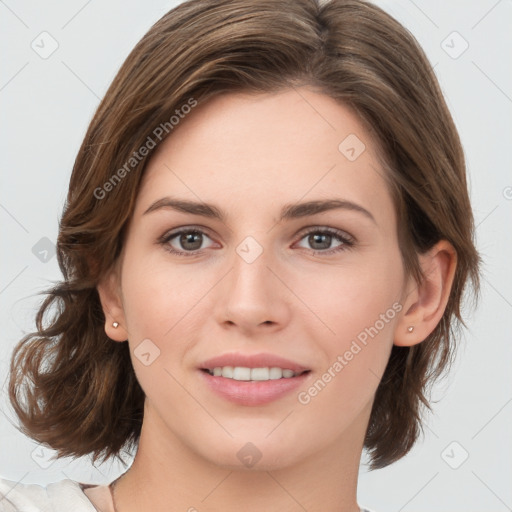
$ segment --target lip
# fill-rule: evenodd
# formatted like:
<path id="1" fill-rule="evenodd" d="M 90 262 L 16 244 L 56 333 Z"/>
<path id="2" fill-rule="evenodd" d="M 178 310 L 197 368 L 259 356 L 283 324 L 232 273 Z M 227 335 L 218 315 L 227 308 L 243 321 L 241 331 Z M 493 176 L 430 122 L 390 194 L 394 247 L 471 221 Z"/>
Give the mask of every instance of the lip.
<path id="1" fill-rule="evenodd" d="M 309 378 L 311 372 L 308 368 L 288 359 L 272 354 L 267 353 L 253 354 L 229 353 L 206 360 L 198 366 L 199 374 L 211 391 L 223 398 L 238 405 L 251 406 L 263 405 L 279 399 L 295 390 Z M 214 377 L 204 370 L 225 366 L 254 368 L 279 367 L 283 369 L 289 369 L 297 373 L 306 372 L 294 377 L 263 381 L 239 381 L 218 376 Z"/>
<path id="2" fill-rule="evenodd" d="M 284 369 L 289 369 L 295 372 L 301 372 L 310 369 L 288 359 L 269 353 L 249 354 L 245 354 L 233 352 L 221 355 L 207 360 L 199 365 L 199 369 L 208 369 L 212 370 L 216 367 L 222 367 L 226 366 L 254 368 L 277 367 Z"/>
<path id="3" fill-rule="evenodd" d="M 311 372 L 304 373 L 295 377 L 264 381 L 238 381 L 233 379 L 221 377 L 214 377 L 207 372 L 199 370 L 199 375 L 206 383 L 210 390 L 227 400 L 238 405 L 251 406 L 255 406 L 264 405 L 279 399 L 295 390 L 305 382 L 309 377 Z"/>

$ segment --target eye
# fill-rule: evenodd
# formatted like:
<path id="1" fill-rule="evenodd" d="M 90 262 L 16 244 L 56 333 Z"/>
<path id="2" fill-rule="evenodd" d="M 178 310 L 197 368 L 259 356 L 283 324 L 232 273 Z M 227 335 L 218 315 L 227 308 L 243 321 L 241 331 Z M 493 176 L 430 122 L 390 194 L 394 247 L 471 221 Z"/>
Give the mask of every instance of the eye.
<path id="1" fill-rule="evenodd" d="M 302 237 L 300 241 L 304 241 L 309 247 L 299 244 L 300 247 L 308 248 L 316 252 L 328 254 L 350 249 L 354 246 L 354 239 L 345 233 L 335 229 L 329 228 L 322 228 L 316 227 L 311 229 Z"/>
<path id="2" fill-rule="evenodd" d="M 186 227 L 163 235 L 158 241 L 166 250 L 175 255 L 180 256 L 193 256 L 201 254 L 202 249 L 214 247 L 215 243 L 203 230 L 196 228 Z M 341 231 L 332 228 L 320 227 L 313 227 L 304 234 L 300 240 L 298 246 L 307 249 L 316 253 L 327 254 L 335 253 L 352 248 L 355 244 L 355 240 L 349 235 Z"/>
<path id="3" fill-rule="evenodd" d="M 198 253 L 200 250 L 212 246 L 213 242 L 209 236 L 204 232 L 196 228 L 182 228 L 184 229 L 165 234 L 159 241 L 168 251 L 174 254 L 182 256 L 192 256 Z M 205 246 L 203 245 L 206 240 L 210 240 L 211 244 Z"/>

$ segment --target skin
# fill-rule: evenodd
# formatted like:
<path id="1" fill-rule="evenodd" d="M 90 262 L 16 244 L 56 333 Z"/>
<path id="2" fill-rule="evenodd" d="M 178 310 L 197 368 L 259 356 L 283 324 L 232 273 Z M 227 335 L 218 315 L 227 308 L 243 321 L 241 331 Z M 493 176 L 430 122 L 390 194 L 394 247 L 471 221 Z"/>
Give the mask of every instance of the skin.
<path id="1" fill-rule="evenodd" d="M 117 511 L 239 511 L 255 512 L 260 510 L 357 512 L 357 478 L 363 442 L 374 396 L 393 344 L 405 346 L 422 342 L 437 325 L 446 306 L 456 264 L 456 254 L 449 242 L 441 241 L 419 260 L 428 278 L 420 287 L 404 274 L 398 245 L 396 215 L 376 153 L 377 146 L 352 111 L 325 95 L 305 87 L 272 94 L 228 94 L 197 106 L 159 147 L 148 164 L 128 230 L 123 251 L 117 265 L 98 286 L 106 320 L 106 332 L 113 341 L 129 343 L 134 370 L 147 398 L 141 440 L 132 466 L 116 485 Z M 251 407 L 232 404 L 212 392 L 200 379 L 198 365 L 205 359 L 232 351 L 251 353 L 270 352 L 292 360 L 312 369 L 303 387 L 269 404 Z M 402 308 L 306 406 L 296 396 L 318 380 L 366 327 L 372 326 L 395 303 Z M 356 210 L 338 209 L 278 222 L 279 213 L 284 204 L 338 197 L 358 204 L 370 212 L 374 220 Z M 143 214 L 154 202 L 171 195 L 176 198 L 213 204 L 226 213 L 224 221 L 163 208 Z M 180 244 L 179 236 L 163 245 L 158 239 L 179 227 L 202 228 L 203 242 L 193 256 L 174 256 L 166 246 L 184 252 L 192 245 Z M 355 242 L 350 248 L 327 236 L 327 248 L 307 234 L 307 227 L 336 229 Z M 350 134 L 355 134 L 367 147 L 355 161 L 348 160 L 337 147 Z M 264 251 L 250 264 L 236 252 L 237 246 L 250 235 Z M 160 355 L 147 367 L 133 353 L 144 338 L 160 349 Z M 247 442 L 254 443 L 262 457 L 252 468 L 244 467 L 236 454 Z M 341 246 L 345 249 L 327 255 L 324 251 Z"/>

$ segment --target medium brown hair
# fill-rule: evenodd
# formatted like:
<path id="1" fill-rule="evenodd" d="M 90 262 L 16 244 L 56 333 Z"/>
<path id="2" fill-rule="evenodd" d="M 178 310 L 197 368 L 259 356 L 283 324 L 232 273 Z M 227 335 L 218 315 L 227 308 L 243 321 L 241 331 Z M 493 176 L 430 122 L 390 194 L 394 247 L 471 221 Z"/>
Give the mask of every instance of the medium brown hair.
<path id="1" fill-rule="evenodd" d="M 369 3 L 357 0 L 261 0 L 189 0 L 169 12 L 154 25 L 128 56 L 99 106 L 85 136 L 74 165 L 57 242 L 58 259 L 64 280 L 48 292 L 35 320 L 37 329 L 19 342 L 13 352 L 10 369 L 9 394 L 23 433 L 57 450 L 60 457 L 93 454 L 93 461 L 120 455 L 122 447 L 136 448 L 140 436 L 145 396 L 134 374 L 128 344 L 113 343 L 104 332 L 104 317 L 96 287 L 101 277 L 111 268 L 120 254 L 125 228 L 133 210 L 143 172 L 151 153 L 141 156 L 140 149 L 156 138 L 155 128 L 165 126 L 172 137 L 171 116 L 194 100 L 200 103 L 222 93 L 248 91 L 265 93 L 306 84 L 353 109 L 377 141 L 397 213 L 399 241 L 405 271 L 419 282 L 423 280 L 417 256 L 444 238 L 457 250 L 456 274 L 444 316 L 425 341 L 411 347 L 393 346 L 388 364 L 376 394 L 365 439 L 372 469 L 385 466 L 404 456 L 412 448 L 421 430 L 421 407 L 428 406 L 427 389 L 448 368 L 454 353 L 454 330 L 464 324 L 460 308 L 468 280 L 472 281 L 475 299 L 479 289 L 479 256 L 474 245 L 474 224 L 467 188 L 464 157 L 459 137 L 429 62 L 413 36 L 386 12 Z"/>

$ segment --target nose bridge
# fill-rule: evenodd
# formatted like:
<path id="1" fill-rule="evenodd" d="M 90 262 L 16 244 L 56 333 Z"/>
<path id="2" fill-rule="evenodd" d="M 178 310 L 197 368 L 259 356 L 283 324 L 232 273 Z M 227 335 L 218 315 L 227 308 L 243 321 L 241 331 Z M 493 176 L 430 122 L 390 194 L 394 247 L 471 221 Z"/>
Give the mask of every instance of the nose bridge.
<path id="1" fill-rule="evenodd" d="M 270 247 L 265 247 L 252 236 L 248 236 L 236 247 L 231 262 L 231 270 L 221 292 L 222 296 L 218 298 L 218 312 L 221 321 L 237 325 L 246 329 L 254 328 L 260 325 L 281 325 L 287 321 L 289 313 L 286 298 L 285 289 L 269 268 L 275 267 L 275 258 Z"/>
<path id="2" fill-rule="evenodd" d="M 268 245 L 264 248 L 254 237 L 247 237 L 235 249 L 236 254 L 233 259 L 232 282 L 231 292 L 233 297 L 237 297 L 239 304 L 246 303 L 246 308 L 249 303 L 254 307 L 262 308 L 263 303 L 268 304 L 270 288 L 275 284 L 270 282 L 271 273 L 268 268 L 272 263 L 272 255 Z"/>

